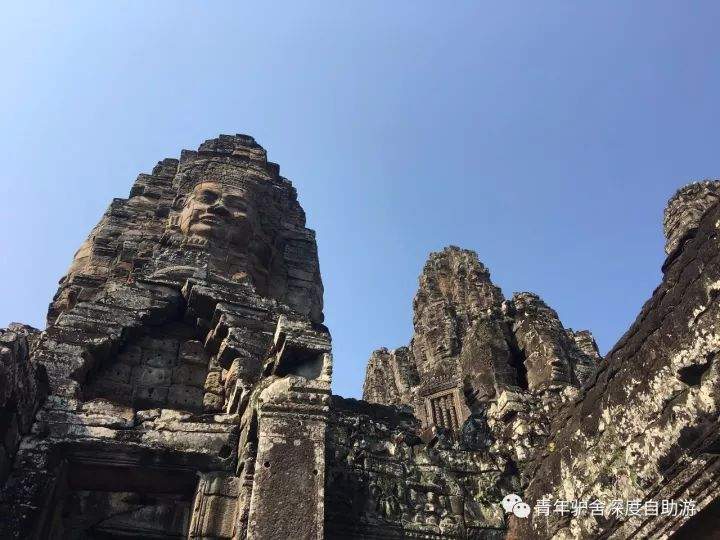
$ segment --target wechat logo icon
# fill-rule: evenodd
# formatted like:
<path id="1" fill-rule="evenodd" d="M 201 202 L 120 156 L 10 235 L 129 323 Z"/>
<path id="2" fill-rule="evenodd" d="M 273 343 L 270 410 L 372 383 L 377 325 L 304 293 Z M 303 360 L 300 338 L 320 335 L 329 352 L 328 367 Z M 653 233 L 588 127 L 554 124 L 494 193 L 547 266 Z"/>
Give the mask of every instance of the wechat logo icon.
<path id="1" fill-rule="evenodd" d="M 503 499 L 501 503 L 506 513 L 512 513 L 519 518 L 527 518 L 530 514 L 531 509 L 529 505 L 523 502 L 521 498 L 515 494 L 508 494 Z"/>

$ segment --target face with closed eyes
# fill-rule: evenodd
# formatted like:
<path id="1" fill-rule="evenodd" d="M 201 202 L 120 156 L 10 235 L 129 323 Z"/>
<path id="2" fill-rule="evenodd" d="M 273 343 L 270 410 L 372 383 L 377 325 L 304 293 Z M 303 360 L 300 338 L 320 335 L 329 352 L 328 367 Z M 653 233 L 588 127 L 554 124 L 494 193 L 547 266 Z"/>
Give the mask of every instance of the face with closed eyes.
<path id="1" fill-rule="evenodd" d="M 217 182 L 204 182 L 197 184 L 187 199 L 179 218 L 179 228 L 185 236 L 207 239 L 226 239 L 233 242 L 248 238 L 252 231 L 251 211 L 249 205 L 249 192 L 241 188 L 221 184 Z"/>

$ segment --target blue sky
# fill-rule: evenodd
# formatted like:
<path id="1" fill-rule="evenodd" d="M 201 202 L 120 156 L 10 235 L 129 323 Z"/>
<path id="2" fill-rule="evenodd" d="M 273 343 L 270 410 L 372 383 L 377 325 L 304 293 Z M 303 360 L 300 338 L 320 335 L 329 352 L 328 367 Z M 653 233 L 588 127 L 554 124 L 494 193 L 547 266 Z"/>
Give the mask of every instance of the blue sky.
<path id="1" fill-rule="evenodd" d="M 0 326 L 16 320 L 42 327 L 47 306 L 73 254 L 113 197 L 126 197 L 138 172 L 220 133 L 251 133 L 297 188 L 311 228 L 316 228 L 325 288 L 326 320 L 334 339 L 336 393 L 359 397 L 367 358 L 375 347 L 406 345 L 412 333 L 411 303 L 427 253 L 452 244 L 476 250 L 507 297 L 519 290 L 535 291 L 557 310 L 566 326 L 591 329 L 605 353 L 628 327 L 659 281 L 663 254 L 662 213 L 666 200 L 687 181 L 720 175 L 716 133 L 719 124 L 720 66 L 717 44 L 718 3 L 710 2 L 314 2 L 75 2 L 12 2 L 5 6 L 0 21 L 3 79 L 0 89 L 0 146 L 3 150 L 0 189 L 4 210 L 0 216 Z"/>

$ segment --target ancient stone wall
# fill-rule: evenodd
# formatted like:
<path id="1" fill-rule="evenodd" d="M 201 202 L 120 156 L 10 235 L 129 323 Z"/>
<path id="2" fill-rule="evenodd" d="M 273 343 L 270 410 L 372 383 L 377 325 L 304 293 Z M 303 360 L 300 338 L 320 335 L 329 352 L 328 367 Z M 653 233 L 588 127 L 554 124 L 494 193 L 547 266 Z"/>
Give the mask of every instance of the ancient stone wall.
<path id="1" fill-rule="evenodd" d="M 501 388 L 517 384 L 517 375 L 512 366 L 512 356 L 508 342 L 507 329 L 501 313 L 503 298 L 499 288 L 493 285 L 488 271 L 473 252 L 452 247 L 437 253 L 431 254 L 420 277 L 420 285 L 413 303 L 415 333 L 410 346 L 420 375 L 421 383 L 418 391 L 422 397 L 450 388 L 459 386 L 474 393 L 476 401 L 490 400 Z"/>
<path id="2" fill-rule="evenodd" d="M 30 348 L 39 331 L 29 326 L 18 324 L 11 324 L 8 329 L 0 329 L 0 483 L 4 482 L 10 471 L 22 436 L 29 432 L 37 409 L 41 405 L 46 390 L 44 369 L 30 362 Z"/>
<path id="3" fill-rule="evenodd" d="M 424 443 L 418 436 L 420 425 L 413 415 L 398 408 L 372 404 L 333 396 L 327 444 L 326 535 L 330 538 L 504 538 L 506 523 L 500 503 L 503 490 L 511 490 L 513 479 L 506 462 L 488 453 L 488 439 L 471 435 L 455 440 L 446 433 L 440 433 Z"/>
<path id="4" fill-rule="evenodd" d="M 694 234 L 684 240 L 666 263 L 663 280 L 630 328 L 608 355 L 581 395 L 555 415 L 548 442 L 530 474 L 532 480 L 525 495 L 533 503 L 541 498 L 572 500 L 631 500 L 641 501 L 681 500 L 694 501 L 698 510 L 711 506 L 718 496 L 718 414 L 720 410 L 720 377 L 716 360 L 720 346 L 720 304 L 716 301 L 720 288 L 720 205 L 714 204 L 698 220 Z M 688 515 L 632 516 L 606 518 L 552 514 L 548 519 L 540 517 L 523 524 L 521 538 L 586 538 L 600 536 L 651 538 L 670 536 L 682 527 Z"/>
<path id="5" fill-rule="evenodd" d="M 439 427 L 459 434 L 466 422 L 488 421 L 496 440 L 496 454 L 511 456 L 520 471 L 548 434 L 548 416 L 558 404 L 571 398 L 591 375 L 600 358 L 594 339 L 588 331 L 575 332 L 563 326 L 556 312 L 533 293 L 516 293 L 511 300 L 505 300 L 500 289 L 491 282 L 489 272 L 473 252 L 450 246 L 440 252 L 431 254 L 419 279 L 419 289 L 414 301 L 414 334 L 409 348 L 402 347 L 393 351 L 381 349 L 374 352 L 367 366 L 363 397 L 370 402 L 411 407 L 424 428 Z"/>
<path id="6" fill-rule="evenodd" d="M 394 350 L 383 348 L 374 351 L 368 363 L 363 391 L 363 397 L 366 401 L 391 405 L 414 404 L 416 388 L 420 382 L 417 368 L 411 350 L 407 347 L 401 347 Z"/>
<path id="7" fill-rule="evenodd" d="M 506 458 L 516 467 L 515 481 L 527 488 L 523 497 L 531 506 L 541 499 L 553 501 L 658 501 L 662 499 L 694 501 L 701 514 L 688 523 L 685 515 L 615 517 L 550 513 L 548 517 L 533 516 L 530 520 L 509 519 L 509 538 L 661 537 L 676 533 L 681 537 L 710 537 L 717 498 L 717 377 L 714 360 L 717 354 L 719 264 L 717 182 L 702 182 L 681 189 L 668 205 L 665 221 L 669 256 L 664 266 L 664 279 L 631 328 L 602 362 L 590 333 L 564 329 L 556 313 L 532 293 L 518 293 L 509 301 L 496 300 L 487 311 L 501 331 L 481 333 L 481 348 L 467 341 L 466 307 L 479 304 L 469 295 L 448 294 L 467 284 L 467 271 L 450 263 L 433 266 L 456 269 L 435 280 L 422 278 L 413 344 L 437 343 L 412 350 L 426 360 L 428 350 L 438 351 L 432 361 L 443 365 L 437 369 L 463 374 L 463 363 L 456 360 L 468 351 L 475 360 L 503 335 L 507 346 L 492 346 L 496 360 L 467 369 L 480 373 L 463 381 L 464 405 L 473 410 L 474 391 L 485 389 L 485 418 L 493 441 L 489 452 Z M 378 388 L 399 388 L 392 365 L 398 363 L 391 352 L 379 351 L 369 363 L 364 397 L 380 402 L 418 407 L 418 392 L 431 371 L 424 362 L 416 362 L 420 380 L 408 400 L 408 392 L 381 392 Z M 515 370 L 515 384 L 489 385 L 498 358 Z M 426 424 L 447 426 L 422 410 L 416 414 Z M 430 317 L 422 300 L 433 296 L 434 316 Z M 441 293 L 425 294 L 424 286 Z M 442 284 L 447 279 L 456 285 Z"/>
<path id="8" fill-rule="evenodd" d="M 565 328 L 556 312 L 533 293 L 522 292 L 506 300 L 475 253 L 454 247 L 429 255 L 413 305 L 414 334 L 408 347 L 375 350 L 368 364 L 362 402 L 331 395 L 332 357 L 329 331 L 322 323 L 322 288 L 314 232 L 308 229 L 294 189 L 251 136 L 222 136 L 158 164 L 151 174 L 138 176 L 128 199 L 116 199 L 78 251 L 49 308 L 45 332 L 14 324 L 0 334 L 0 537 L 12 539 L 149 537 L 224 540 L 287 538 L 658 538 L 711 538 L 720 523 L 720 460 L 718 347 L 720 260 L 718 182 L 702 182 L 680 190 L 666 209 L 667 256 L 663 281 L 628 332 L 603 360 L 590 333 Z M 502 497 L 520 492 L 530 506 L 541 500 L 696 500 L 699 516 L 617 517 L 554 513 L 522 519 L 502 511 Z"/>

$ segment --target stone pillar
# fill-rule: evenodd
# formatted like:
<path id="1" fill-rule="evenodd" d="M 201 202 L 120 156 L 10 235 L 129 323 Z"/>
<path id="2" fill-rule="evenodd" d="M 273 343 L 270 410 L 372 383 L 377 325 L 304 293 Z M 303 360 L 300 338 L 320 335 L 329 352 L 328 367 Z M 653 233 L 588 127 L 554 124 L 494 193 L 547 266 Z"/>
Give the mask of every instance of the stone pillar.
<path id="1" fill-rule="evenodd" d="M 205 539 L 209 538 L 221 540 L 228 540 L 234 537 L 235 531 L 240 479 L 226 473 L 210 473 L 201 475 L 199 481 L 194 502 L 188 538 L 193 539 Z"/>
<path id="2" fill-rule="evenodd" d="M 237 525 L 234 540 L 244 540 L 247 536 L 247 527 L 249 516 L 249 509 L 252 493 L 254 480 L 256 448 L 254 443 L 250 442 L 246 447 L 244 463 L 240 471 L 240 490 L 238 498 Z"/>
<path id="3" fill-rule="evenodd" d="M 261 540 L 288 538 L 300 540 L 318 540 L 324 538 L 325 445 L 330 395 L 330 355 L 325 353 L 321 378 L 309 380 L 295 375 L 276 380 L 261 393 L 258 422 L 258 448 L 248 522 L 247 538 Z"/>

